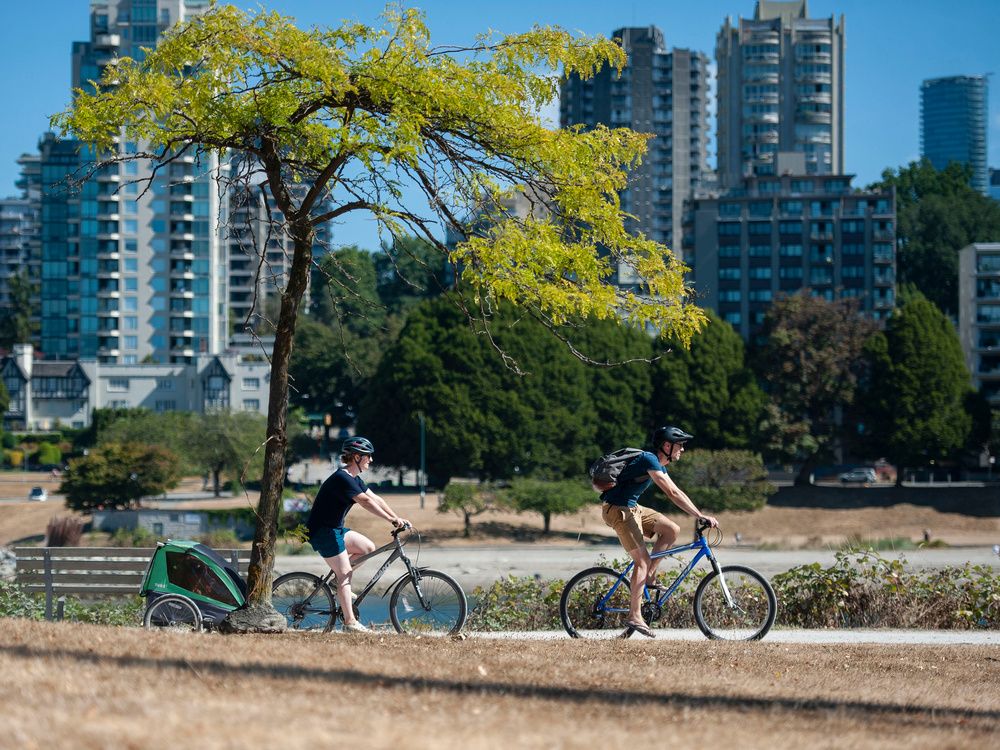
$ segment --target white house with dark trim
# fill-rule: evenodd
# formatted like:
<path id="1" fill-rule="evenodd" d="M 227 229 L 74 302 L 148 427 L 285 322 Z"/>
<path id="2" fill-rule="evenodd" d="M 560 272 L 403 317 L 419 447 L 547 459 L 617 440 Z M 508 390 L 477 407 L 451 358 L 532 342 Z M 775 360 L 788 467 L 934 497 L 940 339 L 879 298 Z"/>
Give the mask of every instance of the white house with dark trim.
<path id="1" fill-rule="evenodd" d="M 8 408 L 3 415 L 3 429 L 10 431 L 47 431 L 60 425 L 78 428 L 89 426 L 95 408 L 146 408 L 153 412 L 184 411 L 200 413 L 214 410 L 251 411 L 267 415 L 271 365 L 233 353 L 198 355 L 192 364 L 132 364 L 102 363 L 94 359 L 64 360 L 35 360 L 32 345 L 15 345 L 12 354 L 0 360 L 0 375 L 10 397 Z"/>

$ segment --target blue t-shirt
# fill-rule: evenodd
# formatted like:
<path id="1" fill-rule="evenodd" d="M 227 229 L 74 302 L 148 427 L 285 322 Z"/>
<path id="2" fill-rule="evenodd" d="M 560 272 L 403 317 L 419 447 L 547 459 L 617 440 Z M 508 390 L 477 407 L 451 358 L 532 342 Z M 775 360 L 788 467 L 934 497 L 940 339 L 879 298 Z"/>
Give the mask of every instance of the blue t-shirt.
<path id="1" fill-rule="evenodd" d="M 649 471 L 662 471 L 666 468 L 660 464 L 655 454 L 648 452 L 643 452 L 624 467 L 620 473 L 615 487 L 601 494 L 601 500 L 614 506 L 635 507 L 639 498 L 652 481 L 648 476 Z"/>
<path id="2" fill-rule="evenodd" d="M 306 525 L 311 532 L 318 528 L 336 528 L 343 527 L 347 513 L 355 503 L 354 498 L 367 490 L 367 484 L 359 477 L 354 477 L 342 467 L 324 481 L 315 499 Z"/>

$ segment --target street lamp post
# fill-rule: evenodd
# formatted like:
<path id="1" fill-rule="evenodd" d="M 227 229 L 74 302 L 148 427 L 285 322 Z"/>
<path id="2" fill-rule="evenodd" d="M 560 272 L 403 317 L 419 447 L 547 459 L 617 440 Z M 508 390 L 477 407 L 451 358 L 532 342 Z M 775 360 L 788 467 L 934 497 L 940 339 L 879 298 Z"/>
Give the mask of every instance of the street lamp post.
<path id="1" fill-rule="evenodd" d="M 424 509 L 426 492 L 425 489 L 425 419 L 422 412 L 418 412 L 420 445 L 420 463 L 418 475 L 419 495 L 420 499 L 419 504 L 420 509 Z"/>

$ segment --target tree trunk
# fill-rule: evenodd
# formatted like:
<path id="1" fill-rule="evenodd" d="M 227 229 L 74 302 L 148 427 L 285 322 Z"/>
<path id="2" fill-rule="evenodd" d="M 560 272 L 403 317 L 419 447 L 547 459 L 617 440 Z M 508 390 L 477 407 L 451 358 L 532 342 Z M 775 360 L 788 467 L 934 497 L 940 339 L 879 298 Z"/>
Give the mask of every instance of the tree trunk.
<path id="1" fill-rule="evenodd" d="M 291 219 L 287 225 L 294 244 L 294 254 L 287 285 L 282 297 L 271 361 L 271 374 L 265 455 L 260 497 L 257 509 L 257 521 L 248 573 L 248 608 L 231 613 L 224 622 L 224 630 L 239 632 L 271 632 L 285 629 L 285 619 L 271 606 L 271 595 L 278 516 L 285 476 L 285 457 L 287 441 L 288 373 L 299 306 L 307 285 L 312 256 L 314 233 L 308 217 Z M 271 186 L 273 191 L 276 183 L 272 178 Z"/>
<path id="2" fill-rule="evenodd" d="M 212 472 L 213 476 L 214 496 L 217 497 L 221 497 L 220 476 L 220 469 L 213 469 Z"/>
<path id="3" fill-rule="evenodd" d="M 468 512 L 464 512 L 464 537 L 468 538 L 470 535 L 471 520 L 471 516 Z"/>
<path id="4" fill-rule="evenodd" d="M 550 527 L 551 513 L 547 512 L 543 512 L 543 535 L 548 535 L 550 531 Z"/>

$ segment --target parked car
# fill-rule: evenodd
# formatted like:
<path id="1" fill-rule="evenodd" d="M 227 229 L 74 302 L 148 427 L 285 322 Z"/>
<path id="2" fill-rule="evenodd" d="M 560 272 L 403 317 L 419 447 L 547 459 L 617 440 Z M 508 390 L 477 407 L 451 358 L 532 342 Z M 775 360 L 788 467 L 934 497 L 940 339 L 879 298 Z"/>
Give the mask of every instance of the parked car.
<path id="1" fill-rule="evenodd" d="M 30 490 L 28 498 L 29 501 L 46 501 L 48 497 L 45 488 L 39 486 L 35 486 Z"/>
<path id="2" fill-rule="evenodd" d="M 865 483 L 863 484 L 875 483 L 877 479 L 874 468 L 857 468 L 841 474 L 839 478 L 841 482 L 846 483 Z"/>

